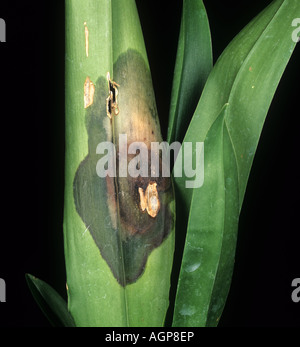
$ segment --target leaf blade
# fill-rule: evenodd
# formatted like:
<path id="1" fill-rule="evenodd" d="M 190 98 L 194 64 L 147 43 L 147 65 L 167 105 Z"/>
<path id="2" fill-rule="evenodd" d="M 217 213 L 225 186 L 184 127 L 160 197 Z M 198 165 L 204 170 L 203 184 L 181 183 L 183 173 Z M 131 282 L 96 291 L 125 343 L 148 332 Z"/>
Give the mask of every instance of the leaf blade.
<path id="1" fill-rule="evenodd" d="M 45 282 L 29 274 L 26 274 L 25 277 L 30 290 L 34 298 L 41 309 L 52 325 L 57 327 L 61 326 L 66 327 L 75 327 L 74 321 L 69 311 L 68 312 L 67 304 L 63 298 L 49 285 Z"/>
<path id="2" fill-rule="evenodd" d="M 195 191 L 193 195 L 181 268 L 179 278 L 174 313 L 173 326 L 200 326 L 215 325 L 224 306 L 229 287 L 234 259 L 234 251 L 238 219 L 238 196 L 237 173 L 235 162 L 234 154 L 231 141 L 229 137 L 225 121 L 226 105 L 210 129 L 204 143 L 204 162 L 205 180 L 203 186 Z M 221 268 L 226 264 L 225 271 Z"/>
<path id="3" fill-rule="evenodd" d="M 137 186 L 141 183 L 139 179 L 128 182 L 127 177 L 99 177 L 97 170 L 100 160 L 105 160 L 105 153 L 101 152 L 102 144 L 111 143 L 118 152 L 120 147 L 119 134 L 127 135 L 129 145 L 133 141 L 147 141 L 160 140 L 160 131 L 152 89 L 151 77 L 137 11 L 134 0 L 122 1 L 92 0 L 87 3 L 78 0 L 71 3 L 81 5 L 77 8 L 67 7 L 67 26 L 71 23 L 70 35 L 67 39 L 67 104 L 66 131 L 67 141 L 65 212 L 64 224 L 69 307 L 78 326 L 162 326 L 168 305 L 168 298 L 174 241 L 171 185 L 166 193 L 159 184 L 160 211 L 155 220 L 139 208 L 139 193 Z M 106 113 L 106 101 L 109 93 L 106 72 L 118 85 L 118 96 L 119 114 L 110 119 Z M 82 104 L 84 79 L 89 76 L 94 85 L 94 101 L 85 111 Z M 89 30 L 90 54 L 86 58 L 84 47 L 83 22 Z M 76 30 L 81 25 L 82 31 L 80 35 L 75 36 Z M 135 106 L 143 108 L 141 113 L 136 111 Z M 162 289 L 157 293 L 158 282 Z M 74 51 L 71 42 L 76 42 Z M 141 188 L 146 189 L 144 182 Z M 75 59 L 77 66 L 72 64 Z"/>
<path id="4" fill-rule="evenodd" d="M 245 60 L 256 50 L 256 56 L 263 52 L 265 57 L 259 61 L 271 62 L 273 55 L 273 50 L 281 53 L 281 46 L 277 45 L 277 41 L 273 41 L 273 49 L 269 49 L 271 43 L 263 49 L 263 45 L 256 46 L 257 41 L 267 39 L 271 32 L 273 33 L 271 39 L 278 35 L 284 43 L 282 50 L 285 57 L 271 68 L 267 66 L 260 79 L 260 85 L 256 85 L 255 92 L 258 97 L 256 99 L 252 98 L 252 103 L 251 107 L 264 98 L 259 96 L 260 91 L 264 96 L 264 90 L 269 93 L 268 98 L 265 102 L 266 106 L 260 114 L 260 125 L 256 127 L 257 118 L 252 122 L 254 131 L 256 130 L 251 142 L 247 144 L 251 154 L 243 173 L 240 172 L 241 158 L 237 158 L 239 169 L 239 176 L 243 175 L 242 182 L 240 176 L 240 204 L 242 204 L 246 183 L 261 130 L 270 103 L 285 67 L 296 45 L 291 39 L 292 29 L 290 25 L 291 19 L 295 14 L 300 12 L 299 5 L 295 0 L 288 1 L 280 0 L 275 0 L 264 10 L 257 16 L 238 34 L 223 52 L 213 69 L 208 79 L 202 94 L 198 105 L 185 136 L 184 141 L 192 141 L 197 138 L 200 141 L 204 141 L 208 130 L 217 117 L 224 104 L 229 102 L 229 108 L 233 109 L 236 103 L 231 102 L 236 91 L 238 96 L 238 88 L 232 89 L 234 85 L 237 85 L 236 78 L 240 80 L 239 89 L 247 73 L 247 69 L 243 69 Z M 236 135 L 241 128 L 245 128 L 250 125 L 251 117 L 243 116 L 247 112 L 243 108 L 235 118 L 236 120 L 239 116 L 239 127 L 235 127 L 232 121 L 233 117 L 228 111 L 228 123 L 229 131 L 234 140 L 234 147 L 239 145 L 236 140 Z M 176 179 L 176 188 L 183 192 L 184 188 L 185 177 Z M 191 194 L 187 193 L 185 203 L 189 206 L 191 199 Z M 269 85 L 267 83 L 275 70 L 274 79 Z M 285 31 L 280 29 L 281 23 L 284 23 Z M 242 102 L 240 102 L 240 108 L 244 107 Z M 235 96 L 235 101 L 239 98 Z M 283 8 L 282 12 L 278 14 L 281 10 Z"/>
<path id="5" fill-rule="evenodd" d="M 295 47 L 295 43 L 291 39 L 292 29 L 290 25 L 294 16 L 300 13 L 300 3 L 293 0 L 289 1 L 274 1 L 245 27 L 227 47 L 216 64 L 209 77 L 186 135 L 184 142 L 204 141 L 214 123 L 218 117 L 219 111 L 225 103 L 228 103 L 225 118 L 225 122 L 228 134 L 232 142 L 234 157 L 232 161 L 236 163 L 238 176 L 237 185 L 239 195 L 236 199 L 239 203 L 239 210 L 241 208 L 248 177 L 262 127 L 270 104 L 281 76 Z M 201 302 L 205 310 L 199 318 L 199 324 L 203 325 L 210 324 L 214 325 L 218 317 L 214 316 L 215 304 L 219 307 L 218 312 L 221 312 L 226 298 L 226 289 L 222 295 L 218 294 L 218 287 L 211 286 L 209 289 L 205 289 L 206 303 Z M 191 206 L 191 214 L 186 218 L 189 224 L 186 242 L 189 242 L 191 230 L 190 225 L 199 211 L 194 205 L 195 201 L 194 195 L 199 196 L 196 190 L 192 191 L 185 188 L 186 176 L 181 178 L 175 178 L 177 194 L 181 198 L 180 203 L 188 210 L 187 206 Z M 220 254 L 220 261 L 216 258 L 216 265 L 215 276 L 217 283 L 225 274 L 229 280 L 226 286 L 228 291 L 233 259 L 228 259 L 223 262 Z M 197 304 L 198 300 L 195 289 L 189 299 Z M 180 279 L 182 288 L 190 280 L 183 277 Z M 183 256 L 185 262 L 189 250 L 185 248 Z M 178 295 L 182 295 L 182 290 L 178 287 Z M 177 307 L 176 320 L 179 316 L 179 312 Z M 228 214 L 226 205 L 223 212 Z M 184 273 L 184 263 L 180 271 Z M 204 172 L 204 182 L 206 174 Z M 235 241 L 231 241 L 233 246 Z"/>
<path id="6" fill-rule="evenodd" d="M 196 0 L 192 1 L 188 0 L 183 2 L 183 8 L 180 31 L 174 75 L 169 119 L 168 136 L 167 138 L 169 143 L 176 141 L 181 142 L 195 109 L 204 86 L 208 76 L 212 68 L 212 48 L 209 24 L 205 8 L 202 0 Z"/>
<path id="7" fill-rule="evenodd" d="M 266 28 L 245 60 L 240 70 L 239 75 L 234 84 L 232 90 L 229 100 L 229 105 L 227 120 L 230 135 L 234 144 L 238 165 L 241 208 L 254 156 L 266 116 L 270 105 L 285 68 L 288 63 L 296 44 L 291 38 L 292 30 L 291 24 L 292 20 L 296 14 L 300 15 L 300 3 L 292 0 L 283 2 L 274 15 L 273 19 Z M 245 108 L 242 95 L 247 95 L 247 109 L 242 118 L 237 115 L 243 114 Z M 239 129 L 248 129 L 241 137 L 239 134 Z"/>

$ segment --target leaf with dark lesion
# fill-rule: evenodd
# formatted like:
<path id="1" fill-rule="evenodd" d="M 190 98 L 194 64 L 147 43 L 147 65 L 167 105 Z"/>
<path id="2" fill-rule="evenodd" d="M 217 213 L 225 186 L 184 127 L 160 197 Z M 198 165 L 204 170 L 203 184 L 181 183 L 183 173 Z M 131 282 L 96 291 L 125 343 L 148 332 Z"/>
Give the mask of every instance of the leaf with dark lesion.
<path id="1" fill-rule="evenodd" d="M 128 153 L 128 148 L 119 148 L 118 134 L 127 134 L 127 147 L 133 142 L 144 142 L 149 150 L 148 161 L 148 172 L 151 173 L 150 158 L 151 142 L 162 142 L 161 137 L 150 73 L 141 56 L 134 50 L 130 50 L 120 56 L 114 66 L 114 79 L 119 86 L 118 101 L 119 115 L 113 115 L 111 119 L 107 117 L 106 102 L 109 91 L 106 78 L 100 77 L 96 82 L 93 103 L 86 109 L 86 127 L 88 135 L 88 154 L 80 164 L 75 175 L 73 187 L 74 200 L 77 211 L 115 277 L 122 286 L 135 282 L 143 272 L 149 255 L 153 249 L 159 246 L 172 230 L 174 222 L 174 218 L 170 206 L 173 200 L 173 188 L 171 178 L 162 176 L 160 171 L 159 177 L 131 177 L 128 173 L 127 177 L 98 177 L 96 170 L 97 163 L 104 155 L 96 154 L 96 149 L 99 143 L 106 141 L 114 142 L 116 150 L 116 174 L 119 168 L 119 150 Z M 155 216 L 149 214 L 149 210 L 141 208 L 141 191 L 146 192 L 148 187 L 154 186 L 157 191 L 157 197 L 160 203 L 160 207 Z M 134 155 L 128 154 L 127 159 L 128 163 L 133 159 Z"/>

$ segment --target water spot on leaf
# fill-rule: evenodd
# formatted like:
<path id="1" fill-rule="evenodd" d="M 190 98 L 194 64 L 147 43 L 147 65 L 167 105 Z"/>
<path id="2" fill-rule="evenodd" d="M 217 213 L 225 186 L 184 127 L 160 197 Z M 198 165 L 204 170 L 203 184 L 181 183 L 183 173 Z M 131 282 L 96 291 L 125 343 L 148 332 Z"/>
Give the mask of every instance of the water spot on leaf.
<path id="1" fill-rule="evenodd" d="M 194 263 L 186 266 L 185 269 L 185 271 L 191 273 L 189 272 L 193 272 L 195 271 L 200 267 L 201 263 L 199 261 L 198 263 Z"/>
<path id="2" fill-rule="evenodd" d="M 180 309 L 179 313 L 184 316 L 191 316 L 196 313 L 196 307 L 194 306 L 183 304 L 182 308 Z"/>

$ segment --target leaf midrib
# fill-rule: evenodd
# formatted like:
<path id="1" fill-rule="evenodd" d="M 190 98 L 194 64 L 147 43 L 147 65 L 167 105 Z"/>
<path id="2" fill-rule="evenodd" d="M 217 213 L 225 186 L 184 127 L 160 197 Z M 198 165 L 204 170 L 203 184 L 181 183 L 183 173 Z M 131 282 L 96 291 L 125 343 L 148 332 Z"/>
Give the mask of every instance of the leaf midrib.
<path id="1" fill-rule="evenodd" d="M 119 246 L 121 254 L 122 270 L 122 280 L 125 287 L 120 287 L 123 292 L 124 303 L 125 319 L 125 326 L 128 327 L 130 326 L 129 321 L 129 313 L 127 296 L 126 287 L 126 277 L 125 272 L 124 255 L 121 236 L 120 210 L 119 195 L 118 177 L 117 174 L 114 178 L 114 184 L 116 197 L 117 213 L 117 218 L 118 238 Z M 110 0 L 111 14 L 111 29 L 110 33 L 111 37 L 111 57 L 112 61 L 111 68 L 111 76 L 114 77 L 113 63 L 116 59 L 113 48 L 113 42 L 114 38 L 113 29 L 114 25 L 113 14 L 113 7 L 112 0 Z M 112 115 L 111 123 L 112 129 L 112 141 L 115 147 L 116 145 L 116 129 L 115 125 L 114 116 Z"/>

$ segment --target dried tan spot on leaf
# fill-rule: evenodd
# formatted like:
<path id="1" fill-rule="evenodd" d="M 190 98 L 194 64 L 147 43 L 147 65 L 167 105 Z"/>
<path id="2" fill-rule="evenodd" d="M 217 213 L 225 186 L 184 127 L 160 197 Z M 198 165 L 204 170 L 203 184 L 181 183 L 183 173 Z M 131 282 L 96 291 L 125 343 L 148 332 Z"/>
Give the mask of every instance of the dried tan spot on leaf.
<path id="1" fill-rule="evenodd" d="M 90 56 L 89 55 L 89 32 L 86 22 L 84 22 L 85 30 L 85 41 L 86 57 Z"/>
<path id="2" fill-rule="evenodd" d="M 153 183 L 149 183 L 146 189 L 145 194 L 142 188 L 139 188 L 140 202 L 140 207 L 142 211 L 146 210 L 149 215 L 154 218 L 156 217 L 159 211 L 160 207 L 160 203 L 158 194 L 157 189 L 157 183 L 155 182 Z"/>
<path id="3" fill-rule="evenodd" d="M 87 77 L 86 78 L 84 85 L 84 108 L 86 108 L 93 104 L 94 95 L 95 91 L 95 87 L 93 83 L 90 79 L 91 78 Z"/>

